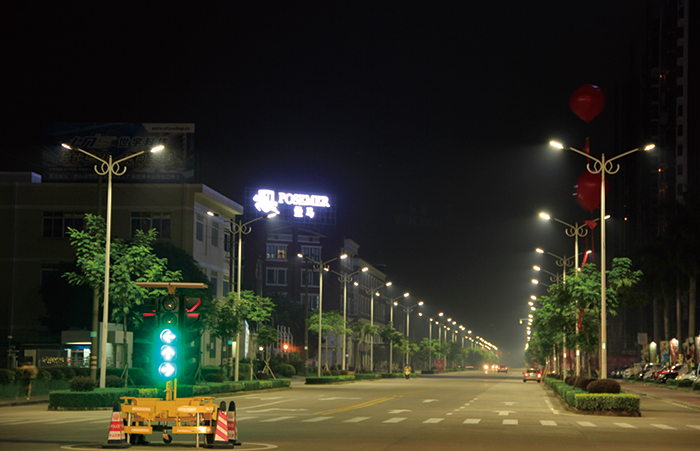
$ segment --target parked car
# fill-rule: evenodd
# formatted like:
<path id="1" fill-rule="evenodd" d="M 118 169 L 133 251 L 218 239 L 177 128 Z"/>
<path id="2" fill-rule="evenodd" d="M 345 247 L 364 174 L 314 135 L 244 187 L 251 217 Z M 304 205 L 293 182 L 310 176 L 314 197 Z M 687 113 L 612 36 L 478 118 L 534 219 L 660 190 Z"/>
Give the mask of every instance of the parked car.
<path id="1" fill-rule="evenodd" d="M 672 366 L 668 365 L 664 365 L 659 369 L 655 371 L 652 372 L 650 377 L 648 378 L 651 380 L 656 381 L 661 373 L 666 370 L 667 370 Z"/>
<path id="2" fill-rule="evenodd" d="M 533 380 L 538 382 L 539 383 L 541 382 L 542 372 L 536 369 L 531 368 L 526 370 L 523 374 L 523 382 L 527 382 L 529 380 Z"/>
<path id="3" fill-rule="evenodd" d="M 663 367 L 663 365 L 658 363 L 649 363 L 651 364 L 646 364 L 644 368 L 640 372 L 638 376 L 643 379 L 650 379 L 653 373 L 657 371 L 660 371 Z"/>
<path id="4" fill-rule="evenodd" d="M 690 370 L 684 374 L 679 374 L 676 378 L 676 380 L 689 380 L 693 381 L 697 379 L 700 375 L 700 365 L 699 365 L 694 369 L 696 370 Z"/>
<path id="5" fill-rule="evenodd" d="M 622 374 L 622 378 L 624 379 L 628 379 L 639 373 L 642 369 L 642 365 L 638 363 L 637 363 L 632 366 L 624 369 L 623 368 Z"/>
<path id="6" fill-rule="evenodd" d="M 659 373 L 657 377 L 657 381 L 661 383 L 665 383 L 669 379 L 673 379 L 677 378 L 679 374 L 684 374 L 690 371 L 687 364 L 676 364 L 668 368 L 663 370 Z"/>

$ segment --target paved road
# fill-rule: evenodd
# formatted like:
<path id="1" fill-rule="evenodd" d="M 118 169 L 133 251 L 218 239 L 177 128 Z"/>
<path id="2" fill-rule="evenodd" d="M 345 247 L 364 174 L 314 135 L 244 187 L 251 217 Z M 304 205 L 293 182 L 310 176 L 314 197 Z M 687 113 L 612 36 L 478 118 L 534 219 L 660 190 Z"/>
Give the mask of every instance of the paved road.
<path id="1" fill-rule="evenodd" d="M 471 373 L 472 374 L 425 376 L 411 380 L 383 380 L 326 386 L 309 386 L 297 384 L 290 390 L 251 394 L 221 399 L 236 401 L 242 449 L 321 450 L 465 450 L 591 450 L 638 451 L 667 449 L 669 443 L 680 449 L 694 449 L 700 440 L 700 410 L 662 399 L 642 397 L 643 417 L 617 417 L 582 415 L 569 411 L 544 384 L 523 383 L 519 375 Z M 43 405 L 0 408 L 0 448 L 9 450 L 52 449 L 81 445 L 78 449 L 105 442 L 109 426 L 110 412 L 48 412 Z M 193 437 L 176 436 L 173 445 L 194 445 Z M 164 446 L 155 434 L 150 437 L 159 448 Z"/>

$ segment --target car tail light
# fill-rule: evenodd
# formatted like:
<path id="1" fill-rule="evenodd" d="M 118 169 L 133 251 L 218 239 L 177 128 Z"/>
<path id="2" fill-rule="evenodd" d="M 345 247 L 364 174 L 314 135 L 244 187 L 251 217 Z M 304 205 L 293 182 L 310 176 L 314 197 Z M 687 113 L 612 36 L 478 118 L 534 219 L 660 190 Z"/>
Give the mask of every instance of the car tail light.
<path id="1" fill-rule="evenodd" d="M 541 373 L 537 373 L 537 378 L 541 378 Z"/>

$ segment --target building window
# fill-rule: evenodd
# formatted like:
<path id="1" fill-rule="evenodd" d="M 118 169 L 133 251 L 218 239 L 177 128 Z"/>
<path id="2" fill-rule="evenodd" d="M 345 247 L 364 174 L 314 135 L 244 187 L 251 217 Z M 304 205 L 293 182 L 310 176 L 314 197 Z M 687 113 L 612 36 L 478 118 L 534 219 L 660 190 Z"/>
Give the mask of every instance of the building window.
<path id="1" fill-rule="evenodd" d="M 266 273 L 266 284 L 271 285 L 286 286 L 286 274 L 287 270 L 282 268 L 267 268 Z"/>
<path id="2" fill-rule="evenodd" d="M 159 238 L 171 238 L 171 213 L 139 212 L 131 212 L 131 236 L 134 237 L 137 230 L 147 231 L 151 229 L 156 229 Z"/>
<path id="3" fill-rule="evenodd" d="M 231 242 L 232 236 L 230 232 L 224 232 L 224 251 L 226 252 L 230 252 L 231 250 Z"/>
<path id="4" fill-rule="evenodd" d="M 218 247 L 219 227 L 219 223 L 213 222 L 212 224 L 212 228 L 211 245 L 214 247 Z"/>
<path id="5" fill-rule="evenodd" d="M 224 273 L 222 282 L 223 296 L 227 296 L 230 291 L 230 282 L 229 275 L 225 274 Z"/>
<path id="6" fill-rule="evenodd" d="M 305 257 L 312 259 L 312 260 L 320 262 L 321 260 L 321 249 L 320 247 L 316 247 L 302 246 L 301 250 L 301 254 Z"/>
<path id="7" fill-rule="evenodd" d="M 318 287 L 320 282 L 320 271 L 310 271 L 312 270 L 307 271 L 306 269 L 301 269 L 301 286 L 307 286 L 307 280 L 309 276 L 311 278 L 310 282 L 308 286 Z M 311 273 L 310 276 L 307 274 Z"/>
<path id="8" fill-rule="evenodd" d="M 83 230 L 83 222 L 84 214 L 75 212 L 49 211 L 43 213 L 43 237 L 50 238 L 62 238 L 69 235 L 68 228 L 69 227 L 79 230 Z"/>
<path id="9" fill-rule="evenodd" d="M 287 245 L 267 244 L 267 260 L 276 260 L 287 261 Z"/>
<path id="10" fill-rule="evenodd" d="M 211 271 L 210 279 L 211 283 L 211 288 L 214 298 L 218 298 L 218 273 L 215 271 Z"/>
<path id="11" fill-rule="evenodd" d="M 196 222 L 195 237 L 197 241 L 203 242 L 204 240 L 204 217 L 200 215 L 196 215 Z"/>
<path id="12" fill-rule="evenodd" d="M 317 311 L 318 310 L 319 302 L 319 295 L 317 294 L 310 294 L 308 295 L 309 309 L 313 311 Z M 305 293 L 301 295 L 301 299 L 303 304 L 306 303 L 307 299 L 307 295 Z"/>

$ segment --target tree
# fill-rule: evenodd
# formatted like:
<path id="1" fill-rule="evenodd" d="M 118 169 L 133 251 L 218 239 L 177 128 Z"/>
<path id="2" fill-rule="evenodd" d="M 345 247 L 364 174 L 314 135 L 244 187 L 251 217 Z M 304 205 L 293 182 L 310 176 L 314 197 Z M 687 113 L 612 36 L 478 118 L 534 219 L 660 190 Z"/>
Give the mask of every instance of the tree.
<path id="1" fill-rule="evenodd" d="M 367 339 L 368 337 L 373 336 L 377 333 L 379 329 L 379 325 L 373 325 L 366 323 L 357 322 L 352 325 L 351 329 L 354 338 L 357 344 L 356 348 L 357 350 L 356 367 L 356 371 L 359 372 L 364 369 L 361 363 L 360 354 L 360 345 L 368 342 Z M 369 371 L 374 371 L 371 367 Z"/>
<path id="2" fill-rule="evenodd" d="M 400 344 L 402 337 L 404 336 L 393 327 L 393 322 L 390 322 L 382 328 L 379 332 L 379 334 L 383 342 L 386 343 L 393 348 L 398 344 Z M 393 372 L 393 368 L 389 368 L 388 372 Z M 392 367 L 394 363 L 392 360 Z"/>
<path id="3" fill-rule="evenodd" d="M 143 302 L 155 292 L 137 286 L 135 282 L 176 281 L 180 280 L 180 272 L 167 270 L 167 260 L 156 256 L 150 244 L 156 239 L 157 232 L 154 228 L 148 231 L 136 230 L 134 240 L 127 242 L 121 239 L 115 239 L 111 244 L 109 294 L 110 298 L 111 316 L 114 321 L 122 322 L 125 335 L 128 331 L 129 322 L 136 326 L 142 321 L 142 317 L 134 312 Z M 85 214 L 84 230 L 68 228 L 71 245 L 75 248 L 77 270 L 64 273 L 63 275 L 71 285 L 85 285 L 92 288 L 94 306 L 99 305 L 100 293 L 104 286 L 106 244 L 105 221 L 101 216 Z M 128 381 L 128 365 L 127 363 L 125 380 Z M 91 371 L 91 377 L 96 378 L 96 371 Z M 98 313 L 93 309 L 93 316 Z"/>
<path id="4" fill-rule="evenodd" d="M 435 355 L 437 351 L 438 346 L 438 342 L 435 340 L 431 340 L 427 338 L 423 338 L 419 346 L 420 350 L 421 357 L 423 357 L 427 363 L 427 368 L 433 368 L 433 363 L 431 357 Z"/>
<path id="5" fill-rule="evenodd" d="M 322 333 L 319 341 L 326 337 L 326 362 L 324 371 L 330 371 L 328 363 L 328 356 L 329 352 L 328 347 L 329 342 L 328 338 L 330 334 L 341 335 L 344 333 L 351 332 L 351 329 L 346 328 L 342 317 L 338 311 L 328 311 L 322 315 Z M 311 315 L 309 319 L 309 331 L 318 334 L 319 332 L 319 319 L 317 311 Z M 321 356 L 318 356 L 318 364 L 321 365 Z"/>
<path id="6" fill-rule="evenodd" d="M 229 292 L 224 299 L 213 299 L 209 304 L 204 306 L 203 313 L 203 321 L 213 336 L 226 340 L 239 332 L 244 320 L 253 323 L 258 331 L 269 322 L 272 317 L 275 305 L 269 298 L 257 296 L 252 290 L 246 290 L 241 292 L 240 300 L 236 292 Z M 263 335 L 263 340 L 267 339 L 267 335 Z M 251 361 L 251 371 L 254 366 Z"/>

